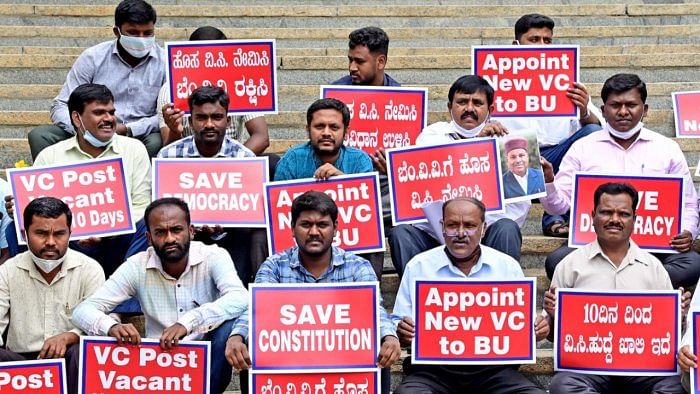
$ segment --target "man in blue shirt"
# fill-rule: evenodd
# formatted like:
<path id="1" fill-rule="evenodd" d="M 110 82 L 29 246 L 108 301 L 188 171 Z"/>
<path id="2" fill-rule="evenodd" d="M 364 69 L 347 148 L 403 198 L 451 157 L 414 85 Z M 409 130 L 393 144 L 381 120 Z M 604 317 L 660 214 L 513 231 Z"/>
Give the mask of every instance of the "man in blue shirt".
<path id="1" fill-rule="evenodd" d="M 330 98 L 316 100 L 308 109 L 306 129 L 308 133 L 309 142 L 290 148 L 278 163 L 275 174 L 275 181 L 293 180 L 313 177 L 322 180 L 335 176 L 346 174 L 366 173 L 373 171 L 372 162 L 368 155 L 358 149 L 344 146 L 343 142 L 350 120 L 350 115 L 347 106 L 339 100 Z"/>
<path id="2" fill-rule="evenodd" d="M 464 197 L 451 200 L 443 204 L 442 228 L 446 246 L 438 246 L 415 256 L 407 265 L 397 295 L 392 317 L 397 324 L 397 333 L 403 346 L 410 346 L 415 334 L 415 326 L 413 316 L 413 304 L 415 300 L 415 279 L 440 279 L 444 278 L 501 280 L 518 279 L 524 276 L 518 262 L 511 257 L 496 250 L 480 244 L 481 237 L 485 230 L 485 206 L 479 200 Z M 467 366 L 411 365 L 409 357 L 404 362 L 404 371 L 407 376 L 395 392 L 403 394 L 408 393 L 460 393 L 464 392 L 491 393 L 545 393 L 522 375 L 511 365 Z M 540 315 L 535 320 L 535 333 L 537 340 L 544 339 L 550 331 L 547 319 Z"/>
<path id="3" fill-rule="evenodd" d="M 324 193 L 310 190 L 294 199 L 291 210 L 291 223 L 293 233 L 297 246 L 270 257 L 262 264 L 255 278 L 255 283 L 336 283 L 373 282 L 377 280 L 372 267 L 367 260 L 336 247 L 332 247 L 333 238 L 337 230 L 337 220 L 338 210 L 334 200 Z M 383 392 L 388 393 L 390 382 L 390 367 L 400 356 L 401 350 L 394 326 L 389 315 L 384 308 L 380 306 L 380 334 L 382 341 L 377 363 L 383 370 L 382 375 Z M 238 371 L 249 368 L 251 363 L 245 341 L 248 336 L 248 315 L 244 312 L 236 322 L 226 346 L 226 358 Z M 247 388 L 242 386 L 242 393 L 247 392 Z M 241 374 L 245 381 L 247 374 Z"/>

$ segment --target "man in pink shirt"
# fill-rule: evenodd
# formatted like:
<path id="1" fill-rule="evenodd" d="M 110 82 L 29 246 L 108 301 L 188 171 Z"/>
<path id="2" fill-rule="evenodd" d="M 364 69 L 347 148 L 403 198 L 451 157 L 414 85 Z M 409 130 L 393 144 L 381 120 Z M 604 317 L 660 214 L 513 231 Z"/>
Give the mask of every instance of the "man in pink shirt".
<path id="1" fill-rule="evenodd" d="M 676 142 L 660 134 L 645 128 L 642 121 L 648 110 L 646 84 L 635 74 L 618 74 L 609 78 L 604 84 L 601 94 L 604 103 L 601 109 L 607 123 L 602 130 L 585 137 L 573 144 L 563 159 L 558 173 L 555 178 L 550 163 L 542 159 L 547 196 L 539 200 L 549 214 L 562 214 L 569 209 L 575 172 L 592 172 L 616 174 L 642 175 L 665 174 L 680 175 L 684 177 L 684 192 L 685 200 L 682 215 L 682 232 L 669 239 L 669 243 L 679 254 L 655 254 L 667 270 L 674 287 L 691 286 L 697 282 L 700 275 L 700 255 L 690 249 L 697 234 L 698 226 L 698 205 L 697 196 L 684 154 Z M 557 264 L 574 249 L 561 247 L 548 256 L 545 266 L 550 279 Z"/>

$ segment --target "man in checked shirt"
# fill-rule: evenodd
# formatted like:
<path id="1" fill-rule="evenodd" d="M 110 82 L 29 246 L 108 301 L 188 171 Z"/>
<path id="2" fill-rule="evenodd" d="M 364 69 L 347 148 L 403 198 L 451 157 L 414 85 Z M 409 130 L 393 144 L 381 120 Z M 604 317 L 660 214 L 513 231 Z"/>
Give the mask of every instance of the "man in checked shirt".
<path id="1" fill-rule="evenodd" d="M 293 235 L 298 246 L 291 248 L 270 257 L 262 264 L 255 278 L 255 283 L 329 283 L 372 282 L 377 280 L 373 267 L 367 260 L 336 247 L 332 247 L 333 238 L 337 229 L 337 207 L 333 199 L 324 193 L 310 190 L 294 199 L 291 210 Z M 377 365 L 382 368 L 382 393 L 389 393 L 390 379 L 390 367 L 402 353 L 394 325 L 385 309 L 380 306 L 380 324 L 381 348 L 378 356 Z M 236 370 L 244 370 L 250 367 L 251 362 L 245 341 L 248 336 L 248 317 L 245 312 L 236 322 L 226 345 L 226 357 Z M 247 388 L 246 373 L 241 373 L 241 391 L 246 394 Z"/>
<path id="2" fill-rule="evenodd" d="M 122 324 L 108 315 L 109 311 L 126 300 L 136 296 L 139 301 L 146 320 L 146 336 L 150 338 L 160 338 L 160 347 L 166 351 L 178 345 L 180 340 L 211 340 L 210 365 L 210 393 L 222 393 L 231 380 L 232 369 L 224 357 L 224 349 L 234 321 L 247 309 L 248 294 L 237 275 L 231 258 L 224 248 L 191 240 L 194 234 L 194 228 L 191 224 L 189 210 L 184 202 L 175 198 L 164 198 L 152 202 L 146 209 L 147 239 L 152 247 L 127 259 L 96 292 L 77 307 L 73 313 L 73 323 L 89 334 L 115 337 L 120 344 L 138 345 L 141 340 L 139 333 L 132 324 Z"/>

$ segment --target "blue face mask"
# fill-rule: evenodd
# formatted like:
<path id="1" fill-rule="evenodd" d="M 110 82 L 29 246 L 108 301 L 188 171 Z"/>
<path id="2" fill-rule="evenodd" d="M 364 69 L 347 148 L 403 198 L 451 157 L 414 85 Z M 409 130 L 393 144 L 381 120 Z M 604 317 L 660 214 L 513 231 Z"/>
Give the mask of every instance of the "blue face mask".
<path id="1" fill-rule="evenodd" d="M 95 137 L 94 134 L 87 129 L 80 115 L 78 115 L 84 130 L 83 135 L 84 140 L 94 147 L 101 148 L 108 146 L 113 140 L 115 134 L 113 134 L 108 141 L 102 141 Z"/>

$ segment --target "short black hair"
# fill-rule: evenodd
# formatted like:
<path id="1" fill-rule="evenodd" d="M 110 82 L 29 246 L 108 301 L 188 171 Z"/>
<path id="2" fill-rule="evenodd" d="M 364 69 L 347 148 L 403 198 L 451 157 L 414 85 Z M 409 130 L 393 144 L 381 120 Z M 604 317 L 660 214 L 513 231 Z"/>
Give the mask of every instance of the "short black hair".
<path id="1" fill-rule="evenodd" d="M 156 23 L 157 17 L 155 9 L 148 3 L 142 0 L 124 0 L 116 7 L 115 14 L 115 26 L 120 27 L 125 23 L 128 22 L 136 24 L 146 24 L 150 22 Z"/>
<path id="2" fill-rule="evenodd" d="M 620 73 L 614 75 L 606 80 L 601 91 L 601 97 L 604 104 L 607 100 L 607 99 L 611 93 L 622 93 L 633 89 L 637 89 L 640 95 L 642 102 L 646 104 L 647 91 L 645 82 L 640 79 L 638 75 L 629 73 Z"/>
<path id="3" fill-rule="evenodd" d="M 444 218 L 448 205 L 454 202 L 459 201 L 464 201 L 469 202 L 473 204 L 477 207 L 480 212 L 480 218 L 482 222 L 485 222 L 485 218 L 486 208 L 483 202 L 475 198 L 471 197 L 458 197 L 447 201 L 443 204 L 442 209 L 442 217 Z"/>
<path id="4" fill-rule="evenodd" d="M 540 14 L 535 13 L 531 14 L 527 14 L 520 17 L 516 22 L 514 27 L 515 39 L 519 41 L 521 39 L 522 35 L 532 28 L 547 28 L 553 31 L 555 26 L 554 21 L 550 17 Z"/>
<path id="5" fill-rule="evenodd" d="M 23 224 L 25 231 L 28 231 L 34 216 L 56 219 L 65 214 L 68 227 L 70 228 L 72 224 L 72 212 L 66 203 L 59 199 L 54 197 L 40 197 L 31 201 L 25 208 L 23 214 Z"/>
<path id="6" fill-rule="evenodd" d="M 632 208 L 633 214 L 636 214 L 636 210 L 639 200 L 638 192 L 633 186 L 628 183 L 621 183 L 610 182 L 599 185 L 594 192 L 594 206 L 593 211 L 595 212 L 600 203 L 600 200 L 603 194 L 613 195 L 628 194 L 632 200 Z"/>
<path id="7" fill-rule="evenodd" d="M 478 92 L 482 92 L 486 95 L 487 103 L 489 107 L 493 104 L 494 90 L 492 86 L 482 77 L 474 75 L 466 75 L 457 79 L 451 86 L 448 92 L 448 102 L 451 104 L 456 93 L 473 94 Z"/>
<path id="8" fill-rule="evenodd" d="M 313 118 L 313 114 L 319 110 L 330 109 L 336 110 L 342 114 L 344 129 L 348 128 L 350 121 L 350 115 L 349 110 L 346 104 L 341 101 L 334 98 L 325 98 L 317 100 L 308 108 L 306 116 L 307 122 L 307 127 L 310 126 Z"/>
<path id="9" fill-rule="evenodd" d="M 181 209 L 185 214 L 186 222 L 188 226 L 191 224 L 190 213 L 187 203 L 182 200 L 178 198 L 172 197 L 165 197 L 153 201 L 149 204 L 145 210 L 144 215 L 144 219 L 147 232 L 150 232 L 150 225 L 149 220 L 151 212 L 155 209 L 159 207 L 168 205 L 177 207 Z"/>
<path id="10" fill-rule="evenodd" d="M 74 89 L 71 93 L 68 100 L 68 108 L 69 114 L 72 114 L 74 111 L 82 115 L 85 109 L 86 105 L 92 102 L 97 102 L 101 104 L 109 104 L 110 102 L 114 102 L 114 97 L 111 91 L 104 85 L 88 83 L 87 84 L 83 84 Z M 72 122 L 72 116 L 71 118 L 71 124 Z"/>
<path id="11" fill-rule="evenodd" d="M 337 221 L 338 211 L 335 201 L 325 193 L 317 191 L 307 191 L 294 199 L 292 203 L 291 212 L 291 226 L 294 227 L 301 213 L 305 211 L 315 211 L 324 216 L 328 214 L 334 223 Z"/>
<path id="12" fill-rule="evenodd" d="M 228 110 L 230 100 L 228 94 L 222 88 L 214 86 L 201 86 L 192 92 L 188 99 L 189 110 L 192 111 L 194 106 L 200 106 L 207 103 L 211 103 L 213 104 L 218 103 L 226 110 Z"/>
<path id="13" fill-rule="evenodd" d="M 226 40 L 227 38 L 223 32 L 217 28 L 210 26 L 202 26 L 193 31 L 189 38 L 190 41 L 213 40 Z"/>
<path id="14" fill-rule="evenodd" d="M 377 27 L 369 26 L 371 27 L 365 27 L 355 30 L 349 34 L 349 49 L 354 49 L 356 46 L 361 45 L 366 46 L 371 53 L 376 54 L 382 54 L 386 56 L 388 55 L 389 42 L 389 38 L 385 31 Z"/>

